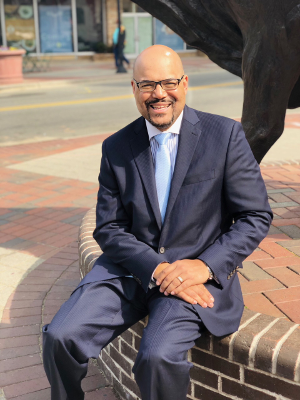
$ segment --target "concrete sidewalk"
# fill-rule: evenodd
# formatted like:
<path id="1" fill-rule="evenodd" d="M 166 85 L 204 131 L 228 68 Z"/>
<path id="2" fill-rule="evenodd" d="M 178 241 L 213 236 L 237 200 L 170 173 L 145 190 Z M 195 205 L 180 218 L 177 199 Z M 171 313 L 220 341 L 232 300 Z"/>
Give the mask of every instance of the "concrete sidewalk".
<path id="1" fill-rule="evenodd" d="M 0 399 L 33 400 L 50 400 L 50 389 L 42 367 L 41 350 L 41 327 L 50 320 L 79 282 L 77 243 L 78 228 L 84 215 L 89 208 L 95 205 L 98 186 L 97 178 L 101 153 L 101 143 L 107 135 L 97 135 L 88 137 L 64 140 L 54 140 L 22 145 L 10 146 L 0 149 L 0 268 L 0 388 Z M 252 310 L 300 323 L 300 165 L 282 165 L 261 167 L 268 190 L 275 217 L 269 235 L 246 261 L 240 274 L 240 278 L 246 306 Z M 91 364 L 88 377 L 84 380 L 84 389 L 87 393 L 86 400 L 115 399 L 115 395 L 95 365 Z M 300 123 L 300 115 L 291 122 Z"/>

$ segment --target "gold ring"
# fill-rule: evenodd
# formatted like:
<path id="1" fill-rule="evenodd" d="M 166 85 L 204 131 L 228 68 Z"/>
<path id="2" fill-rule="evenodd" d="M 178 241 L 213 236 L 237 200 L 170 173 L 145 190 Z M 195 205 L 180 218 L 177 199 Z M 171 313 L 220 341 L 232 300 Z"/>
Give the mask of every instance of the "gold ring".
<path id="1" fill-rule="evenodd" d="M 183 279 L 179 276 L 177 277 L 181 283 L 183 283 Z"/>

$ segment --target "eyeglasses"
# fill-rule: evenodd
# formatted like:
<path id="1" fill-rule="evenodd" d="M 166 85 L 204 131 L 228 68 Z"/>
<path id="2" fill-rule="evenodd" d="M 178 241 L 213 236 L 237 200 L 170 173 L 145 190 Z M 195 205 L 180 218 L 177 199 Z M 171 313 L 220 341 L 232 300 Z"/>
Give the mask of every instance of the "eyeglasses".
<path id="1" fill-rule="evenodd" d="M 172 78 L 159 81 L 144 81 L 138 82 L 134 79 L 133 79 L 137 86 L 141 92 L 151 92 L 155 90 L 157 85 L 159 84 L 162 88 L 162 89 L 166 91 L 175 90 L 177 89 L 184 76 L 184 74 L 180 79 L 176 79 Z"/>

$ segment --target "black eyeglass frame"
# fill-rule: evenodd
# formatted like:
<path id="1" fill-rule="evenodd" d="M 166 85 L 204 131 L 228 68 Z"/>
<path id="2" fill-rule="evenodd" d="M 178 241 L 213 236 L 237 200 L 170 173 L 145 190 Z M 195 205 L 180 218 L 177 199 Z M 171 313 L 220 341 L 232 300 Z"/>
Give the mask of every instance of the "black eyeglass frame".
<path id="1" fill-rule="evenodd" d="M 167 91 L 172 90 L 176 90 L 178 87 L 183 78 L 184 78 L 185 74 L 184 73 L 180 79 L 173 78 L 167 79 L 166 79 L 159 81 L 143 81 L 137 82 L 133 77 L 133 79 L 137 86 L 140 91 L 139 85 L 142 83 L 154 83 L 155 85 L 154 89 L 152 90 L 148 90 L 144 92 L 151 92 L 155 90 L 158 84 L 160 85 L 163 90 Z M 162 85 L 162 82 L 166 82 L 171 81 L 173 80 L 178 82 L 178 86 L 176 88 L 172 89 L 165 90 Z"/>

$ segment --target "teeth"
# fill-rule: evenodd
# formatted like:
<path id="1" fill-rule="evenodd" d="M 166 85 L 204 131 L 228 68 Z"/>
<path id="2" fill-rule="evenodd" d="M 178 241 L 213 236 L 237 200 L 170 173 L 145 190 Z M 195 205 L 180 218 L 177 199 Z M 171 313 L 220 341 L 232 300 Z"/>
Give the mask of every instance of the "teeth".
<path id="1" fill-rule="evenodd" d="M 169 105 L 165 105 L 167 106 L 152 106 L 152 108 L 157 109 L 163 109 L 169 107 Z"/>

